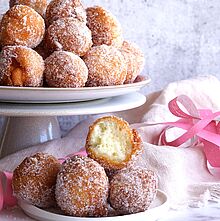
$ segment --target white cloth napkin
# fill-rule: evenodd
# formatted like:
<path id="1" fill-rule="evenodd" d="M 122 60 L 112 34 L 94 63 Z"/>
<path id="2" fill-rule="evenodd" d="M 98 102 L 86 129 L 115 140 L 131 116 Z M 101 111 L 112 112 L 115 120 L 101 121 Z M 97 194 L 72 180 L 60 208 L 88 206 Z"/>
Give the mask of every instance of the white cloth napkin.
<path id="1" fill-rule="evenodd" d="M 132 127 L 138 129 L 144 142 L 144 151 L 138 162 L 138 164 L 155 171 L 158 175 L 159 179 L 159 188 L 165 191 L 168 195 L 171 201 L 172 207 L 187 206 L 194 206 L 196 207 L 204 205 L 209 200 L 219 201 L 220 195 L 220 179 L 218 175 L 218 170 L 215 177 L 209 172 L 203 152 L 201 147 L 183 148 L 179 148 L 164 146 L 158 146 L 155 142 L 164 126 L 150 126 L 147 124 L 177 120 L 169 111 L 167 105 L 169 101 L 179 95 L 184 94 L 188 96 L 194 101 L 198 108 L 209 108 L 215 110 L 220 110 L 220 81 L 216 78 L 212 76 L 200 76 L 195 78 L 171 83 L 162 91 L 147 96 L 147 102 L 142 106 L 132 110 L 116 113 L 114 115 L 121 117 L 128 121 Z M 12 171 L 25 157 L 37 152 L 46 152 L 57 157 L 62 157 L 75 152 L 84 147 L 89 125 L 97 118 L 104 115 L 99 115 L 90 118 L 80 123 L 70 131 L 66 137 L 28 148 L 6 157 L 0 160 L 0 170 Z M 17 207 L 13 213 L 9 210 L 5 210 L 0 216 L 10 218 L 16 217 L 16 213 L 21 218 L 21 213 Z M 171 135 L 176 136 L 175 132 Z"/>

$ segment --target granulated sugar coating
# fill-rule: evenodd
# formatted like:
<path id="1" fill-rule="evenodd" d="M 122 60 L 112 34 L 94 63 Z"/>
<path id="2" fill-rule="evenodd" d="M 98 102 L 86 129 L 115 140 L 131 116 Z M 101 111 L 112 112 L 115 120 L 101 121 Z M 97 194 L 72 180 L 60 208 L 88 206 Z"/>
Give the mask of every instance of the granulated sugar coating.
<path id="1" fill-rule="evenodd" d="M 12 45 L 19 45 L 26 46 L 32 48 L 33 48 L 40 44 L 44 36 L 45 30 L 45 26 L 44 19 L 33 9 L 27 6 L 21 5 L 16 5 L 9 9 L 3 17 L 1 22 L 0 29 L 0 34 L 1 46 Z"/>
<path id="2" fill-rule="evenodd" d="M 156 191 L 158 184 L 158 179 L 154 172 L 148 170 L 143 168 L 137 167 L 129 167 L 131 168 L 124 169 L 120 171 L 111 179 L 110 184 L 110 204 L 114 209 L 122 214 L 131 214 L 145 211 L 150 205 L 154 199 L 156 195 Z"/>
<path id="3" fill-rule="evenodd" d="M 57 20 L 61 18 L 68 17 L 72 17 L 77 19 L 82 22 L 86 22 L 86 12 L 81 0 L 52 0 L 49 4 L 46 11 L 46 24 L 48 25 L 52 24 L 52 22 Z"/>
<path id="4" fill-rule="evenodd" d="M 141 72 L 143 69 L 145 61 L 143 52 L 142 52 L 136 44 L 126 41 L 124 41 L 120 50 L 124 57 L 126 61 L 127 65 L 127 74 L 126 79 L 124 83 L 129 84 L 129 83 L 133 83 L 136 78 Z"/>
<path id="5" fill-rule="evenodd" d="M 34 50 L 24 46 L 7 46 L 2 49 L 2 50 L 0 54 L 0 85 L 11 86 L 24 86 L 35 87 L 42 86 L 43 82 L 44 62 L 42 57 L 35 51 Z"/>
<path id="6" fill-rule="evenodd" d="M 85 24 L 74 18 L 69 17 L 67 18 L 62 18 L 53 22 L 49 27 L 47 30 L 45 38 L 45 43 L 49 50 L 52 52 L 56 50 L 63 50 L 72 52 L 80 56 L 83 56 L 90 49 L 92 45 L 92 41 L 91 32 Z"/>
<path id="7" fill-rule="evenodd" d="M 115 16 L 113 16 L 110 12 L 99 6 L 94 6 L 96 7 L 90 7 L 86 9 L 87 15 L 87 24 L 89 28 L 92 32 L 92 35 L 93 43 L 95 46 L 104 44 L 109 45 L 115 46 L 116 47 L 120 47 L 122 44 L 123 40 L 122 33 L 122 29 L 120 24 L 117 20 Z"/>
<path id="8" fill-rule="evenodd" d="M 58 160 L 52 156 L 44 153 L 38 153 L 30 157 L 27 157 L 15 170 L 13 174 L 12 186 L 14 195 L 19 199 L 24 200 L 32 204 L 40 207 L 45 208 L 55 205 L 55 186 L 57 174 L 61 166 Z"/>
<path id="9" fill-rule="evenodd" d="M 48 57 L 45 61 L 45 71 L 44 73 L 46 82 L 48 86 L 55 87 L 64 87 L 62 88 L 70 87 L 74 88 L 78 87 L 82 87 L 86 85 L 85 84 L 88 78 L 88 70 L 85 64 L 82 59 L 78 56 L 70 52 L 60 51 L 55 51 L 53 54 Z"/>
<path id="10" fill-rule="evenodd" d="M 74 156 L 63 163 L 61 170 L 58 174 L 57 178 L 56 191 L 56 198 L 58 206 L 67 214 L 79 217 L 107 216 L 108 210 L 107 202 L 108 194 L 108 179 L 103 167 L 102 167 L 95 161 L 87 157 L 78 156 Z"/>
<path id="11" fill-rule="evenodd" d="M 120 51 L 118 50 L 114 47 L 112 46 L 102 45 L 100 46 L 96 46 L 91 49 L 83 58 L 83 59 L 87 66 L 89 71 L 88 82 L 87 80 L 86 86 L 93 87 L 97 86 L 101 86 L 120 85 L 124 83 L 126 77 L 127 71 L 127 66 L 124 58 Z"/>
<path id="12" fill-rule="evenodd" d="M 15 5 L 24 5 L 28 6 L 32 8 L 42 16 L 44 16 L 46 11 L 47 5 L 47 0 L 10 0 L 9 3 L 10 7 L 13 7 Z"/>

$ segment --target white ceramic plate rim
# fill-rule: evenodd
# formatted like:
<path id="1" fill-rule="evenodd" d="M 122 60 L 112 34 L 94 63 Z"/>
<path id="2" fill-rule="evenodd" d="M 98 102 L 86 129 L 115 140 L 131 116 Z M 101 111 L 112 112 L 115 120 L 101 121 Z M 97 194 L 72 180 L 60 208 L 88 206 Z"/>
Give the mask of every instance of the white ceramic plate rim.
<path id="1" fill-rule="evenodd" d="M 106 98 L 114 97 L 127 94 L 138 91 L 143 87 L 147 85 L 150 81 L 150 79 L 139 82 L 130 84 L 113 86 L 98 87 L 78 88 L 46 88 L 16 87 L 10 87 L 0 86 L 0 102 L 21 103 L 64 103 L 75 102 L 73 103 L 84 101 L 94 100 Z"/>
<path id="2" fill-rule="evenodd" d="M 41 218 L 42 220 L 43 221 L 45 216 L 45 219 L 45 220 L 49 220 L 46 217 L 50 217 L 50 220 L 58 220 L 63 221 L 61 220 L 68 221 L 86 221 L 91 220 L 95 221 L 106 220 L 117 220 L 121 218 L 131 220 L 135 219 L 137 215 L 141 215 L 146 216 L 146 220 L 147 220 L 147 216 L 155 212 L 155 213 L 160 210 L 168 210 L 169 208 L 169 201 L 167 196 L 166 193 L 160 190 L 157 190 L 157 194 L 161 195 L 163 198 L 163 203 L 160 205 L 149 209 L 143 212 L 138 213 L 134 214 L 120 216 L 104 217 L 99 217 L 95 218 L 91 217 L 85 218 L 87 217 L 76 217 L 61 215 L 54 213 L 49 212 L 29 204 L 23 201 L 18 201 L 18 204 L 26 214 L 33 218 Z"/>
<path id="3" fill-rule="evenodd" d="M 148 76 L 147 79 L 139 82 L 128 84 L 119 85 L 111 86 L 90 87 L 72 88 L 63 88 L 45 87 L 22 87 L 4 86 L 0 86 L 0 90 L 12 90 L 21 91 L 25 90 L 30 91 L 54 91 L 56 92 L 61 91 L 84 92 L 88 93 L 86 92 L 97 90 L 110 90 L 114 89 L 127 88 L 140 87 L 150 83 L 151 80 Z"/>

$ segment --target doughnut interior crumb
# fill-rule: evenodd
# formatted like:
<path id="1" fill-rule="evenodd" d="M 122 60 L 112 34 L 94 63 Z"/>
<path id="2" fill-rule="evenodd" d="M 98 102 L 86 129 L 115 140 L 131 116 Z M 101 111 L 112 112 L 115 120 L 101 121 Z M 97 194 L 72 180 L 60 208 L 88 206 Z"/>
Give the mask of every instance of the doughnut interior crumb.
<path id="1" fill-rule="evenodd" d="M 119 124 L 115 121 L 101 121 L 95 125 L 93 133 L 91 135 L 90 143 L 90 147 L 92 147 L 96 153 L 96 156 L 100 157 L 104 155 L 114 161 L 123 161 L 126 159 L 127 155 L 130 155 L 132 151 L 132 140 L 130 139 L 130 135 L 128 132 L 127 128 L 123 128 L 123 126 Z"/>

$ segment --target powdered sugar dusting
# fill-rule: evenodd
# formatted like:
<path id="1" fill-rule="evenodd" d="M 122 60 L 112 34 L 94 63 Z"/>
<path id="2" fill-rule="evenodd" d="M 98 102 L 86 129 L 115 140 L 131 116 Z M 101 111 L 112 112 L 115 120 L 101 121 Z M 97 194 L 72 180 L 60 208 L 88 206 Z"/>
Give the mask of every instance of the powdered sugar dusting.
<path id="1" fill-rule="evenodd" d="M 51 51 L 58 50 L 63 50 L 72 52 L 80 56 L 82 56 L 90 49 L 92 45 L 92 41 L 91 32 L 85 24 L 81 22 L 76 19 L 70 17 L 68 18 L 62 18 L 52 23 L 49 27 L 46 35 L 45 42 L 47 46 Z"/>
<path id="2" fill-rule="evenodd" d="M 83 58 L 89 70 L 89 75 L 88 80 L 86 85 L 91 87 L 98 86 L 103 86 L 118 85 L 123 84 L 126 76 L 127 70 L 127 68 L 125 60 L 120 51 L 113 47 L 114 46 L 100 45 L 102 46 L 97 46 L 92 48 Z"/>
<path id="3" fill-rule="evenodd" d="M 47 25 L 53 24 L 51 23 L 61 18 L 68 17 L 72 17 L 77 19 L 82 22 L 86 22 L 86 12 L 81 0 L 52 0 L 48 6 L 47 8 L 46 15 L 46 21 Z"/>
<path id="4" fill-rule="evenodd" d="M 46 81 L 49 86 L 58 87 L 83 87 L 85 84 L 88 78 L 88 70 L 85 64 L 82 59 L 78 56 L 70 52 L 60 51 L 56 51 L 45 60 L 45 77 Z"/>
<path id="5" fill-rule="evenodd" d="M 94 45 L 103 45 L 101 44 L 111 45 L 116 47 L 120 47 L 122 44 L 123 40 L 122 33 L 122 29 L 120 24 L 117 20 L 115 16 L 111 13 L 103 8 L 99 6 L 94 6 L 96 7 L 90 7 L 86 9 L 87 15 L 87 24 L 90 29 L 92 32 L 92 37 Z"/>
<path id="6" fill-rule="evenodd" d="M 27 6 L 21 5 L 16 5 L 10 9 L 3 17 L 1 23 L 0 37 L 2 46 L 11 45 L 20 45 L 27 46 L 31 48 L 33 48 L 37 46 L 42 41 L 44 34 L 45 30 L 45 26 L 43 18 L 34 10 L 31 8 Z"/>
<path id="7" fill-rule="evenodd" d="M 4 47 L 0 54 L 0 85 L 17 86 L 30 86 L 34 87 L 41 86 L 43 82 L 43 80 L 44 62 L 42 58 L 38 53 L 31 49 L 27 47 L 23 46 L 8 46 Z M 15 68 L 18 68 L 22 70 L 22 81 L 20 85 L 16 85 L 14 81 L 13 83 L 13 78 L 12 73 Z"/>
<path id="8" fill-rule="evenodd" d="M 124 169 L 120 171 L 114 176 L 110 182 L 110 204 L 114 209 L 122 214 L 130 214 L 145 211 L 149 207 L 156 195 L 156 191 L 158 184 L 158 179 L 155 173 L 144 168 L 136 167 L 129 167 L 131 168 Z"/>
<path id="9" fill-rule="evenodd" d="M 101 216 L 106 216 L 107 214 L 108 182 L 108 178 L 105 173 L 104 168 L 100 166 L 97 162 L 87 157 L 75 156 L 70 159 L 66 160 L 62 166 L 61 170 L 57 176 L 56 193 L 56 197 L 57 203 L 64 212 L 70 215 L 78 216 L 82 217 Z"/>
<path id="10" fill-rule="evenodd" d="M 126 41 L 124 41 L 120 50 L 124 57 L 126 61 L 127 65 L 127 74 L 125 82 L 126 84 L 133 83 L 136 78 L 141 72 L 143 69 L 145 61 L 143 52 L 142 52 L 136 44 Z"/>
<path id="11" fill-rule="evenodd" d="M 56 177 L 58 172 L 60 168 L 60 163 L 53 156 L 42 153 L 39 153 L 27 158 L 15 169 L 13 177 L 12 183 L 14 194 L 18 199 L 24 200 L 34 205 L 45 208 L 51 206 L 55 204 L 55 189 Z"/>

